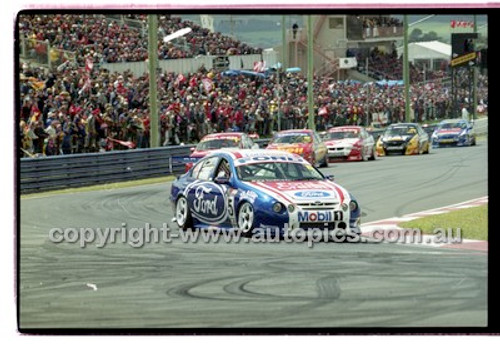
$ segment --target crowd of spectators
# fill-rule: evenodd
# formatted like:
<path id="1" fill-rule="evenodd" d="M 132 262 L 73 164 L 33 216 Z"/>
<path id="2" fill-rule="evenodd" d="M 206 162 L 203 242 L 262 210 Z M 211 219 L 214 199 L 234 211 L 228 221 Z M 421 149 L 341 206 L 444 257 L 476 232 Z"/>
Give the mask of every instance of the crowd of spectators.
<path id="1" fill-rule="evenodd" d="M 366 57 L 359 53 L 356 55 L 358 62 L 358 69 L 362 72 L 378 80 L 386 79 L 389 80 L 403 80 L 403 64 L 402 57 L 398 58 L 396 49 L 394 48 L 390 53 L 381 51 L 375 46 L 368 55 L 368 67 L 366 64 Z M 446 66 L 442 66 L 441 70 L 434 71 L 430 70 L 424 71 L 423 69 L 417 68 L 414 64 L 410 62 L 410 82 L 415 83 L 422 82 L 426 80 L 430 80 L 442 78 L 446 75 Z"/>
<path id="2" fill-rule="evenodd" d="M 40 154 L 51 155 L 101 151 L 115 149 L 144 148 L 149 146 L 148 79 L 147 74 L 136 78 L 130 73 L 110 73 L 104 69 L 93 69 L 90 76 L 91 84 L 86 86 L 85 72 L 81 69 L 68 67 L 60 71 L 50 72 L 24 64 L 21 69 L 20 86 L 20 128 L 23 152 L 27 156 Z M 307 122 L 307 78 L 300 74 L 290 74 L 281 76 L 281 86 L 277 86 L 277 74 L 271 74 L 267 79 L 248 76 L 224 77 L 221 73 L 201 69 L 196 73 L 181 76 L 173 73 L 160 74 L 158 91 L 161 140 L 163 146 L 197 142 L 201 137 L 211 132 L 244 131 L 266 137 L 278 129 L 278 117 L 281 130 L 305 127 Z M 403 86 L 381 86 L 316 77 L 314 83 L 316 125 L 318 130 L 324 130 L 332 126 L 347 124 L 369 124 L 373 113 L 384 113 L 390 122 L 404 121 L 404 107 Z M 414 85 L 411 89 L 412 108 L 418 120 L 445 118 L 451 113 L 451 98 L 449 85 L 436 81 L 422 85 Z M 480 101 L 487 103 L 487 80 L 483 75 L 479 83 L 483 86 Z M 203 81 L 209 80 L 210 88 Z"/>
<path id="3" fill-rule="evenodd" d="M 67 14 L 47 15 L 21 15 L 19 21 L 19 33 L 29 40 L 42 41 L 48 40 L 51 48 L 77 52 L 78 61 L 81 65 L 86 57 L 91 56 L 96 63 L 131 62 L 147 60 L 147 38 L 145 31 L 117 20 L 99 15 Z M 183 37 L 171 42 L 159 41 L 158 51 L 160 59 L 173 59 L 194 57 L 200 55 L 232 55 L 255 54 L 261 53 L 261 48 L 255 48 L 217 32 L 213 33 L 190 21 L 182 20 L 178 17 L 163 14 L 159 19 L 159 33 L 164 36 L 186 27 L 190 27 L 192 31 Z M 146 15 L 135 15 L 132 20 L 141 22 L 146 28 Z M 44 53 L 38 51 L 33 53 Z M 35 50 L 36 45 L 32 45 Z"/>
<path id="4" fill-rule="evenodd" d="M 381 28 L 390 27 L 402 27 L 403 25 L 402 21 L 398 19 L 393 17 L 381 16 L 376 16 L 372 17 L 364 17 L 363 20 L 363 28 L 368 28 L 383 27 Z"/>

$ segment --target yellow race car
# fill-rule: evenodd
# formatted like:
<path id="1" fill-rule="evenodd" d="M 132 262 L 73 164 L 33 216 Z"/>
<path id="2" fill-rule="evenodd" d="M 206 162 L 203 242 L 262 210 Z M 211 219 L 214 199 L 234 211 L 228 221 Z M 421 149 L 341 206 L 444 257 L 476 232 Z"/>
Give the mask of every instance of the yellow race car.
<path id="1" fill-rule="evenodd" d="M 399 123 L 395 124 L 391 124 L 379 138 L 376 145 L 376 149 L 379 156 L 382 156 L 395 153 L 405 155 L 426 154 L 430 152 L 430 142 L 428 134 L 424 131 L 420 125 L 415 123 Z"/>

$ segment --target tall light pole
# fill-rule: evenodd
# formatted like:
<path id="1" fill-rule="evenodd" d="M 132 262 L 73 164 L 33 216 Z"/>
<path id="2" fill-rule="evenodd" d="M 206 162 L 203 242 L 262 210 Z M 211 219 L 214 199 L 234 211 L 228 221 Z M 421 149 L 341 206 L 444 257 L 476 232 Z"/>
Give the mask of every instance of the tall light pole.
<path id="1" fill-rule="evenodd" d="M 307 23 L 308 33 L 307 38 L 308 36 L 307 55 L 307 79 L 308 87 L 307 91 L 308 103 L 308 128 L 314 130 L 315 130 L 314 111 L 313 88 L 313 72 L 314 60 L 313 62 L 314 57 L 313 52 L 313 39 L 312 16 L 308 15 Z"/>
<path id="2" fill-rule="evenodd" d="M 159 130 L 157 100 L 157 76 L 158 54 L 158 39 L 157 35 L 158 29 L 157 14 L 148 14 L 148 55 L 149 67 L 148 65 L 149 73 L 149 101 L 150 123 L 150 147 L 152 148 L 159 147 Z"/>
<path id="3" fill-rule="evenodd" d="M 472 117 L 473 119 L 477 119 L 477 115 L 478 97 L 477 93 L 478 91 L 478 69 L 477 62 L 473 67 L 473 106 Z M 473 19 L 473 23 L 474 29 L 473 27 L 473 32 L 477 34 L 478 30 L 477 29 L 477 17 L 474 13 Z"/>
<path id="4" fill-rule="evenodd" d="M 159 126 L 157 100 L 157 78 L 158 56 L 158 26 L 157 15 L 148 15 L 148 59 L 149 63 L 148 67 L 149 77 L 149 99 L 150 121 L 150 148 L 160 147 L 159 136 Z M 164 37 L 163 38 L 163 42 L 168 42 L 184 35 L 192 31 L 192 28 L 184 28 Z"/>
<path id="5" fill-rule="evenodd" d="M 409 90 L 410 84 L 409 67 L 408 44 L 408 15 L 405 14 L 403 24 L 403 46 L 404 44 L 403 51 L 403 76 L 404 88 L 405 110 L 405 121 L 410 123 L 410 103 Z"/>
<path id="6" fill-rule="evenodd" d="M 418 24 L 431 18 L 436 15 L 430 15 L 416 21 L 408 25 L 408 15 L 405 14 L 403 21 L 403 75 L 404 89 L 405 111 L 405 121 L 410 123 L 410 110 L 411 108 L 409 91 L 410 87 L 410 78 L 408 45 L 409 41 L 408 36 L 408 27 Z"/>
<path id="7" fill-rule="evenodd" d="M 282 69 L 285 70 L 288 68 L 288 47 L 286 33 L 286 19 L 285 15 L 282 15 L 282 24 L 281 22 L 282 30 Z"/>

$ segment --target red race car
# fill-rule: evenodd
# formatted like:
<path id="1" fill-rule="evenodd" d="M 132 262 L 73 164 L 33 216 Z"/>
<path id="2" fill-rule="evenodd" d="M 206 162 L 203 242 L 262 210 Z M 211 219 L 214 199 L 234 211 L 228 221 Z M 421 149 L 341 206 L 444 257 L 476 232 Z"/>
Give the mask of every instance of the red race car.
<path id="1" fill-rule="evenodd" d="M 216 133 L 207 135 L 202 138 L 196 147 L 191 148 L 190 162 L 186 163 L 185 171 L 187 172 L 193 165 L 196 161 L 206 156 L 211 151 L 221 149 L 259 149 L 258 145 L 249 138 L 247 134 L 238 132 L 232 132 L 228 133 Z"/>
<path id="2" fill-rule="evenodd" d="M 315 166 L 328 167 L 327 147 L 315 131 L 308 129 L 296 129 L 290 130 L 281 131 L 275 134 L 266 149 L 282 150 L 299 155 Z"/>
<path id="3" fill-rule="evenodd" d="M 374 138 L 362 127 L 357 126 L 343 126 L 330 128 L 324 138 L 328 151 L 328 155 L 329 159 L 357 160 L 364 161 L 369 159 L 374 160 L 377 156 Z"/>

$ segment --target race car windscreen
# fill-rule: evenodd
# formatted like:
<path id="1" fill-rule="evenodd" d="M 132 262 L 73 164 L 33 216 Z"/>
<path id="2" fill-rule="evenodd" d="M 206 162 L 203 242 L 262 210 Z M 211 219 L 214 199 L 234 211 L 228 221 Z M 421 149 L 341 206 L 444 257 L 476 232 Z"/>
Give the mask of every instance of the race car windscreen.
<path id="1" fill-rule="evenodd" d="M 312 138 L 310 134 L 306 133 L 296 133 L 292 134 L 288 134 L 278 135 L 273 138 L 271 142 L 271 143 L 282 144 L 289 144 L 306 143 L 310 143 L 312 142 Z"/>
<path id="2" fill-rule="evenodd" d="M 203 141 L 198 144 L 196 148 L 196 150 L 200 151 L 207 150 L 213 150 L 217 149 L 226 148 L 238 147 L 239 143 L 239 140 L 231 139 L 215 139 L 213 140 L 209 140 Z"/>
<path id="3" fill-rule="evenodd" d="M 400 136 L 406 136 L 410 135 L 412 136 L 416 134 L 417 132 L 416 128 L 412 127 L 404 126 L 397 126 L 399 127 L 394 127 L 388 128 L 384 134 L 385 137 Z"/>
<path id="4" fill-rule="evenodd" d="M 440 129 L 457 129 L 457 128 L 461 129 L 465 129 L 467 126 L 465 122 L 457 122 L 453 123 L 444 123 L 439 126 Z"/>
<path id="5" fill-rule="evenodd" d="M 332 132 L 329 132 L 326 137 L 325 140 L 335 140 L 351 138 L 357 138 L 359 137 L 359 133 L 354 131 L 336 131 Z"/>
<path id="6" fill-rule="evenodd" d="M 236 168 L 239 179 L 243 181 L 278 181 L 287 180 L 287 181 L 294 180 L 323 180 L 324 178 L 315 168 L 308 164 L 283 162 L 264 162 L 262 163 L 254 163 L 240 166 Z"/>

